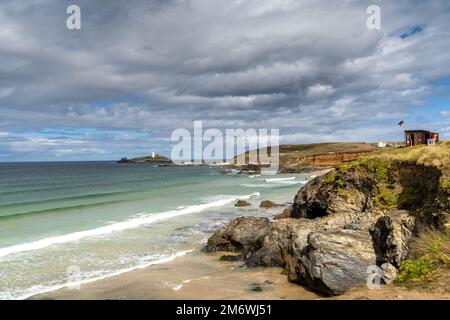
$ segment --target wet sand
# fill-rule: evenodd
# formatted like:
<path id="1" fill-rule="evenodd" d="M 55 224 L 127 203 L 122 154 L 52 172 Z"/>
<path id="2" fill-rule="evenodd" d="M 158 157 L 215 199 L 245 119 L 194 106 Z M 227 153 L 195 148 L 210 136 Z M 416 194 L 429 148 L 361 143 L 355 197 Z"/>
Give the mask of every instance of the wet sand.
<path id="1" fill-rule="evenodd" d="M 422 300 L 450 300 L 450 292 L 431 292 L 427 289 L 412 289 L 391 285 L 372 290 L 362 286 L 353 289 L 343 295 L 335 297 L 325 297 L 318 295 L 299 285 L 288 282 L 286 276 L 281 268 L 244 268 L 240 262 L 219 261 L 221 253 L 207 254 L 198 249 L 194 251 L 167 263 L 151 266 L 83 285 L 76 289 L 65 288 L 31 297 L 30 299 L 81 300 L 149 300 L 153 299 L 174 300 L 262 300 L 270 299 L 278 300 L 308 300 L 327 299 L 350 300 L 403 300 L 407 299 Z"/>
<path id="2" fill-rule="evenodd" d="M 319 296 L 298 285 L 288 282 L 286 277 L 281 268 L 255 268 L 251 269 L 243 268 L 241 263 L 236 262 L 219 261 L 220 253 L 209 255 L 198 249 L 190 253 L 167 263 L 150 266 L 144 269 L 136 270 L 113 277 L 82 285 L 76 289 L 65 288 L 47 293 L 34 296 L 30 299 L 98 299 L 102 300 L 107 299 L 210 299 L 225 300 L 229 299 L 250 300 L 279 299 L 289 299 L 300 300 L 321 298 Z"/>

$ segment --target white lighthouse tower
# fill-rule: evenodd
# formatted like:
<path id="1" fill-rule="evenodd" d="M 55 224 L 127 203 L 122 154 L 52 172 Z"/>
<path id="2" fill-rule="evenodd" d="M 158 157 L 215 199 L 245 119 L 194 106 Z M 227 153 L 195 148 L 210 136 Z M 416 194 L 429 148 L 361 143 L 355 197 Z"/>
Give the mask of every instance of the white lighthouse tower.
<path id="1" fill-rule="evenodd" d="M 152 158 L 155 158 L 156 155 L 155 152 L 152 152 Z"/>

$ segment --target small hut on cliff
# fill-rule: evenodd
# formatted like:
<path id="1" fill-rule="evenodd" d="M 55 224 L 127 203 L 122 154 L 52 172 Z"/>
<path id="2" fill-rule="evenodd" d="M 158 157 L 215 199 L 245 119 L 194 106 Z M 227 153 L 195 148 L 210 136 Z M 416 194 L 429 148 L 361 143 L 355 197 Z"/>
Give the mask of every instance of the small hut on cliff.
<path id="1" fill-rule="evenodd" d="M 413 146 L 423 144 L 433 144 L 437 142 L 439 142 L 439 133 L 429 131 L 425 130 L 405 130 L 405 145 L 408 146 Z"/>

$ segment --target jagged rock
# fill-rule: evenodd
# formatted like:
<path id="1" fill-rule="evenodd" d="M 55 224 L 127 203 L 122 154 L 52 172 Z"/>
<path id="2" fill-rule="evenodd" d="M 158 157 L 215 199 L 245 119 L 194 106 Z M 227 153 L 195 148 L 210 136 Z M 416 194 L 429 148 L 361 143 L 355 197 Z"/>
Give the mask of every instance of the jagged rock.
<path id="1" fill-rule="evenodd" d="M 395 280 L 397 276 L 398 272 L 396 267 L 389 263 L 385 263 L 381 265 L 381 275 L 384 282 L 384 283 L 389 284 L 393 283 Z"/>
<path id="2" fill-rule="evenodd" d="M 376 265 L 376 256 L 372 244 L 371 236 L 367 230 L 359 230 L 337 229 L 338 230 L 319 231 L 310 233 L 308 237 L 308 244 L 300 258 L 300 262 L 294 270 L 296 272 L 288 272 L 288 276 L 289 280 L 306 285 L 310 288 L 325 295 L 338 295 L 343 293 L 354 286 L 365 282 L 367 277 L 367 268 L 372 265 Z"/>
<path id="3" fill-rule="evenodd" d="M 262 165 L 256 164 L 244 164 L 246 165 L 237 166 L 238 170 L 239 170 L 238 173 L 241 174 L 260 174 Z"/>
<path id="4" fill-rule="evenodd" d="M 259 249 L 270 228 L 270 223 L 267 218 L 247 217 L 242 217 L 233 220 L 217 231 L 209 238 L 206 248 L 208 252 L 224 251 L 233 252 L 240 252 L 245 253 Z"/>
<path id="5" fill-rule="evenodd" d="M 291 214 L 292 208 L 290 205 L 289 207 L 285 208 L 282 213 L 278 214 L 279 215 L 274 216 L 274 220 L 277 220 L 289 218 Z"/>
<path id="6" fill-rule="evenodd" d="M 275 202 L 268 200 L 262 200 L 260 204 L 260 208 L 271 208 L 276 207 L 283 206 L 283 205 L 275 203 Z"/>
<path id="7" fill-rule="evenodd" d="M 293 202 L 291 217 L 296 218 L 311 218 L 322 217 L 337 212 L 350 212 L 348 211 L 358 212 L 365 211 L 370 204 L 368 190 L 370 189 L 363 183 L 358 183 L 350 179 L 346 182 L 353 187 L 347 187 L 345 196 L 339 194 L 336 188 L 334 188 L 332 183 L 327 180 L 329 176 L 334 172 L 327 175 L 316 178 L 307 183 L 296 195 Z"/>
<path id="8" fill-rule="evenodd" d="M 238 200 L 235 204 L 234 206 L 237 207 L 242 207 L 248 206 L 252 205 L 248 202 L 244 200 Z"/>
<path id="9" fill-rule="evenodd" d="M 284 267 L 288 248 L 290 244 L 292 234 L 300 229 L 307 228 L 301 224 L 303 222 L 296 219 L 282 219 L 284 220 L 279 220 L 272 223 L 268 232 L 261 244 L 261 248 L 251 253 L 246 259 L 246 265 L 250 267 L 261 266 L 276 267 Z M 305 239 L 307 234 L 312 229 L 307 229 L 305 232 Z"/>
<path id="10" fill-rule="evenodd" d="M 377 261 L 380 266 L 383 263 L 388 262 L 398 268 L 403 260 L 408 256 L 409 250 L 408 242 L 413 234 L 416 219 L 406 211 L 397 211 L 394 213 L 380 218 L 370 230 L 373 240 L 377 256 Z"/>

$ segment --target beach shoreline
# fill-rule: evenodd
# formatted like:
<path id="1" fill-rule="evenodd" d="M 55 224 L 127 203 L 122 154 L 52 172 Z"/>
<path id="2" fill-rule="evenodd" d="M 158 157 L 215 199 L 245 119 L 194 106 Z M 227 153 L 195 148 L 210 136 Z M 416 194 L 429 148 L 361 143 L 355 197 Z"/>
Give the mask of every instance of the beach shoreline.
<path id="1" fill-rule="evenodd" d="M 50 292 L 33 295 L 27 299 L 34 300 L 104 300 L 108 299 L 119 300 L 160 300 L 176 300 L 185 299 L 208 300 L 227 300 L 231 299 L 250 300 L 267 300 L 278 299 L 303 300 L 318 299 L 318 295 L 296 284 L 288 282 L 281 268 L 245 268 L 241 262 L 231 262 L 219 260 L 222 253 L 209 254 L 203 251 L 203 247 L 197 247 L 193 251 L 162 264 L 156 264 L 85 284 L 62 288 Z"/>
<path id="2" fill-rule="evenodd" d="M 438 291 L 434 292 L 423 288 L 410 288 L 393 285 L 384 285 L 379 289 L 370 289 L 364 286 L 358 286 L 340 296 L 325 297 L 317 294 L 302 286 L 288 281 L 282 268 L 271 267 L 245 268 L 241 262 L 220 261 L 221 252 L 210 254 L 203 251 L 203 247 L 198 247 L 192 251 L 165 263 L 152 265 L 93 282 L 82 284 L 78 287 L 64 288 L 31 296 L 27 300 L 251 300 L 377 300 L 450 300 L 450 294 Z"/>

